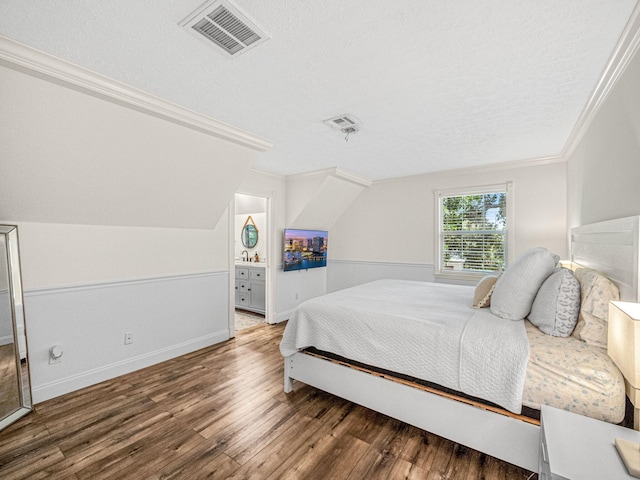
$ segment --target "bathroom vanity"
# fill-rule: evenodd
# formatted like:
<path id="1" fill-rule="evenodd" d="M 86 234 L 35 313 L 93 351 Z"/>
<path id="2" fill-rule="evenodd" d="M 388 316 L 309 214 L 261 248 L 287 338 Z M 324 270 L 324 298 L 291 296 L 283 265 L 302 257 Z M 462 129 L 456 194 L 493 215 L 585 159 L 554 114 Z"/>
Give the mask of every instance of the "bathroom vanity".
<path id="1" fill-rule="evenodd" d="M 243 262 L 235 265 L 235 307 L 263 314 L 265 313 L 265 300 L 266 286 L 265 282 L 266 276 L 266 268 L 264 264 L 247 262 Z"/>

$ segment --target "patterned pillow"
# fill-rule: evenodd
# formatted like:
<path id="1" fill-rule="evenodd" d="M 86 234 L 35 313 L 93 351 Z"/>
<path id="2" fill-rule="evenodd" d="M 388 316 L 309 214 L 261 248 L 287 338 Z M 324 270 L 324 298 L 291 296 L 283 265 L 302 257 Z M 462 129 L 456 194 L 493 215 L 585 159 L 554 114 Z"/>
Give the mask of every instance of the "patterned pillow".
<path id="1" fill-rule="evenodd" d="M 542 246 L 528 250 L 523 253 L 506 269 L 497 282 L 491 300 L 491 312 L 500 317 L 512 320 L 522 320 L 529 314 L 534 299 L 541 285 L 554 270 L 560 258 Z"/>
<path id="2" fill-rule="evenodd" d="M 576 278 L 580 281 L 581 289 L 581 305 L 578 324 L 573 334 L 588 344 L 607 348 L 608 310 L 609 302 L 619 300 L 619 290 L 617 286 L 602 274 L 594 270 L 588 269 L 577 269 Z"/>
<path id="3" fill-rule="evenodd" d="M 484 308 L 490 306 L 491 298 L 492 294 L 494 290 L 497 279 L 497 275 L 487 275 L 480 280 L 475 289 L 473 301 L 472 306 L 475 308 Z"/>
<path id="4" fill-rule="evenodd" d="M 559 268 L 543 282 L 534 300 L 528 319 L 544 333 L 548 335 L 560 337 L 569 337 L 577 324 L 580 307 L 580 283 L 575 277 L 572 271 L 565 268 Z"/>

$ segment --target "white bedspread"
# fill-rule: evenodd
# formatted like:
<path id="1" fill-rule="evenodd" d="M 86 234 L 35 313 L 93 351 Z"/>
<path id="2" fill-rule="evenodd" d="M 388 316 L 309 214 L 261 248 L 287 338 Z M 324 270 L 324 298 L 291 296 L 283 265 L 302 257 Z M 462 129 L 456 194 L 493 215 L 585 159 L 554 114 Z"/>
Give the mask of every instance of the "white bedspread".
<path id="1" fill-rule="evenodd" d="M 472 309 L 473 287 L 400 280 L 380 280 L 315 298 L 300 304 L 293 313 L 285 330 L 280 349 L 285 357 L 310 346 L 372 366 L 404 374 L 488 400 L 516 413 L 520 413 L 529 349 L 524 322 L 504 320 L 491 314 L 489 309 Z"/>

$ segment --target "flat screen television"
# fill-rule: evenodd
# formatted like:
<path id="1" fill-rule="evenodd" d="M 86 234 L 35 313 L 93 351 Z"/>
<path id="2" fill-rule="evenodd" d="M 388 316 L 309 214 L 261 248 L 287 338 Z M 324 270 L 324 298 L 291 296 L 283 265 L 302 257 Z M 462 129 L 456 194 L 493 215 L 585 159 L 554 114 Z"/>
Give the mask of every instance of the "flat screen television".
<path id="1" fill-rule="evenodd" d="M 303 270 L 314 268 L 327 266 L 327 248 L 328 232 L 319 230 L 284 229 L 284 253 L 283 257 L 284 271 Z"/>

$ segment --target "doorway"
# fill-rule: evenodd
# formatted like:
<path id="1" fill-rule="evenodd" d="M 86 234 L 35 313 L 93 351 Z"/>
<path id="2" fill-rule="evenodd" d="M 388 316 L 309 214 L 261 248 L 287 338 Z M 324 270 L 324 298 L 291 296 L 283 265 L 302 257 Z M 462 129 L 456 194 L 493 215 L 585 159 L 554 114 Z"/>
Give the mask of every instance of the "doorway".
<path id="1" fill-rule="evenodd" d="M 267 322 L 268 274 L 269 231 L 268 208 L 268 199 L 263 197 L 237 193 L 235 197 L 234 234 L 235 318 L 235 331 L 241 331 Z"/>

